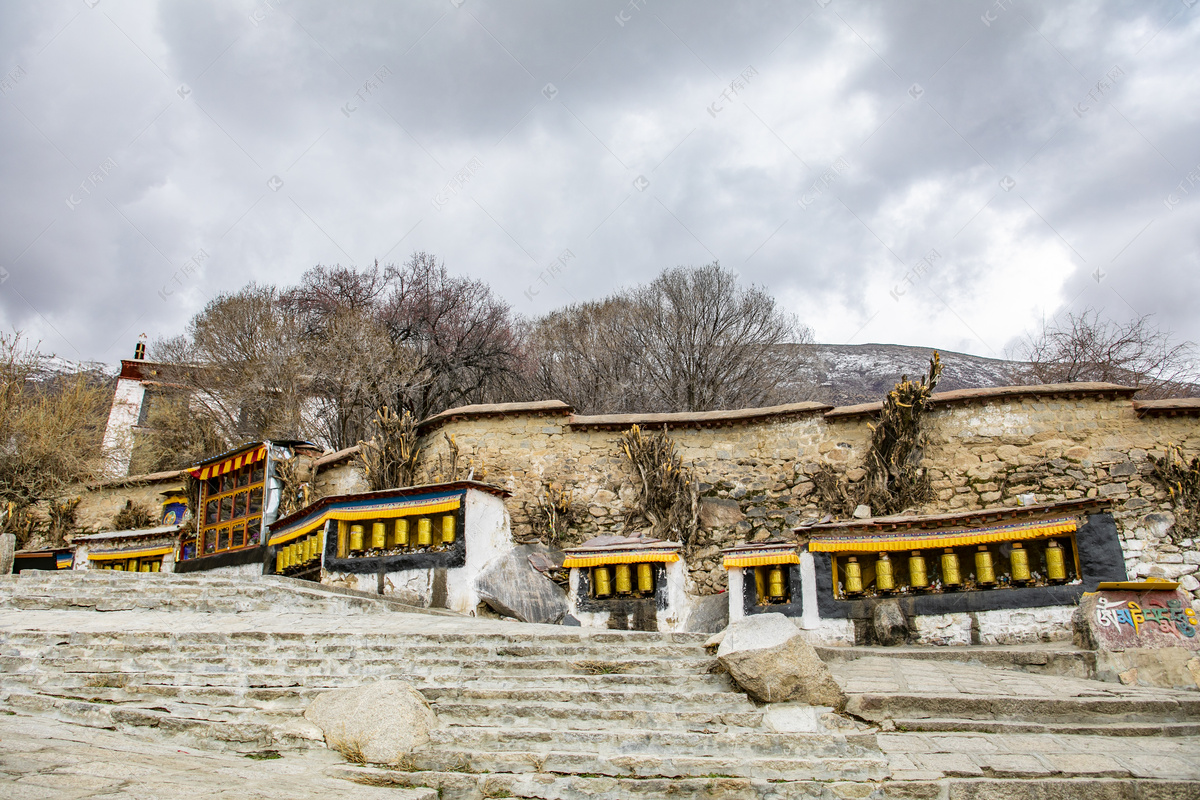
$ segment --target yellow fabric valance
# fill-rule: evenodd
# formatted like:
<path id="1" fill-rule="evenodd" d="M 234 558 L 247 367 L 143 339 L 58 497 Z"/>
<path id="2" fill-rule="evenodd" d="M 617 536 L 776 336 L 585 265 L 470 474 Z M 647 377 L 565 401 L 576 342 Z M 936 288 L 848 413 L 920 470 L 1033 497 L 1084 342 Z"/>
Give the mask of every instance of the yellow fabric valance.
<path id="1" fill-rule="evenodd" d="M 449 499 L 418 505 L 373 506 L 359 509 L 352 508 L 340 509 L 333 507 L 326 509 L 316 517 L 305 521 L 298 527 L 288 530 L 270 538 L 268 543 L 273 546 L 287 543 L 307 535 L 318 529 L 323 528 L 327 520 L 343 521 L 376 520 L 390 520 L 416 516 L 425 516 L 457 510 L 461 505 L 461 496 L 456 496 Z"/>
<path id="2" fill-rule="evenodd" d="M 592 554 L 567 555 L 564 560 L 563 567 L 567 568 L 601 566 L 613 564 L 644 563 L 648 562 L 667 563 L 673 563 L 679 560 L 679 554 L 675 552 L 663 552 L 624 553 Z"/>
<path id="3" fill-rule="evenodd" d="M 157 547 L 126 552 L 112 552 L 89 554 L 88 557 L 89 561 L 126 560 L 133 558 L 157 556 L 163 556 L 172 552 L 174 546 L 161 546 Z"/>
<path id="4" fill-rule="evenodd" d="M 810 540 L 808 549 L 812 552 L 867 552 L 896 551 L 942 547 L 951 547 L 1009 541 L 1018 541 L 1074 533 L 1079 527 L 1078 518 L 1042 520 L 976 528 L 925 532 L 917 531 L 895 531 L 825 536 Z"/>
<path id="5" fill-rule="evenodd" d="M 723 562 L 725 568 L 737 568 L 800 563 L 799 555 L 793 551 L 786 553 L 735 553 L 726 555 Z"/>

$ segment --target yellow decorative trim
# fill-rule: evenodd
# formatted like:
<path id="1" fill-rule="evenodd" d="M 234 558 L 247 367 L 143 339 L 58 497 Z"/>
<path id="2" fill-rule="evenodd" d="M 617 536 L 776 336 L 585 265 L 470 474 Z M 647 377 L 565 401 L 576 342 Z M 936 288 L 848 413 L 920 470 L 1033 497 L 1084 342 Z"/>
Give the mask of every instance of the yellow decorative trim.
<path id="1" fill-rule="evenodd" d="M 606 555 L 584 556 L 567 556 L 564 560 L 563 567 L 568 568 L 601 566 L 613 564 L 643 563 L 648 562 L 673 563 L 679 560 L 679 554 L 673 553 L 627 553 Z"/>
<path id="2" fill-rule="evenodd" d="M 389 509 L 376 507 L 360 510 L 344 510 L 330 509 L 323 512 L 319 517 L 296 530 L 269 539 L 269 545 L 283 544 L 304 536 L 323 526 L 327 520 L 348 521 L 369 520 L 391 520 L 409 517 L 431 515 L 459 509 L 461 505 L 461 498 L 455 497 L 454 499 L 418 506 L 403 506 Z"/>
<path id="3" fill-rule="evenodd" d="M 123 560 L 134 558 L 152 556 L 163 556 L 173 551 L 173 546 L 163 546 L 160 547 L 127 552 L 113 553 L 105 553 L 89 554 L 88 559 L 92 561 Z"/>
<path id="4" fill-rule="evenodd" d="M 736 555 L 726 556 L 723 563 L 724 568 L 738 567 L 736 568 L 774 565 L 781 564 L 800 564 L 798 553 L 785 553 L 783 554 L 747 555 L 742 556 Z"/>
<path id="5" fill-rule="evenodd" d="M 809 548 L 810 552 L 862 552 L 901 551 L 941 547 L 951 547 L 1007 541 L 1018 541 L 1052 536 L 1075 532 L 1078 528 L 1078 521 L 1071 521 L 1042 526 L 1017 529 L 982 531 L 960 531 L 949 534 L 898 535 L 894 538 L 881 538 L 877 540 L 840 538 L 810 539 Z"/>
<path id="6" fill-rule="evenodd" d="M 1156 580 L 1152 578 L 1140 581 L 1121 581 L 1101 582 L 1097 585 L 1099 590 L 1151 591 L 1173 591 L 1181 585 L 1177 582 L 1163 579 Z"/>

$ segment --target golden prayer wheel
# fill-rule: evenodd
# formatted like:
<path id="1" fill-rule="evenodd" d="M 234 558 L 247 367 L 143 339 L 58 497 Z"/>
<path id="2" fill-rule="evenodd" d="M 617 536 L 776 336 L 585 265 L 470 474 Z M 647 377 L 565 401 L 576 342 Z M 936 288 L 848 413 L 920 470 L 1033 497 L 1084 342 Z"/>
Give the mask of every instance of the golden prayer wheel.
<path id="1" fill-rule="evenodd" d="M 653 570 L 651 564 L 647 563 L 641 563 L 637 565 L 637 574 L 638 592 L 647 593 L 653 591 Z"/>
<path id="2" fill-rule="evenodd" d="M 136 572 L 138 568 L 138 564 L 136 559 L 129 559 L 127 567 L 127 571 Z"/>
<path id="3" fill-rule="evenodd" d="M 617 594 L 628 594 L 632 592 L 631 569 L 629 564 L 617 564 L 615 567 L 615 586 Z"/>
<path id="4" fill-rule="evenodd" d="M 119 571 L 124 571 L 124 564 L 120 562 L 117 562 L 112 565 L 111 569 Z"/>
<path id="5" fill-rule="evenodd" d="M 1055 539 L 1050 539 L 1047 543 L 1045 554 L 1048 578 L 1052 581 L 1058 582 L 1066 580 L 1065 556 L 1063 549 Z"/>
<path id="6" fill-rule="evenodd" d="M 430 546 L 432 542 L 432 524 L 430 518 L 423 517 L 418 520 L 417 535 L 417 546 Z"/>
<path id="7" fill-rule="evenodd" d="M 145 562 L 140 565 L 139 572 L 150 572 L 151 570 L 149 562 Z"/>
<path id="8" fill-rule="evenodd" d="M 394 546 L 401 547 L 408 547 L 409 543 L 409 520 L 405 518 L 396 519 L 394 531 Z"/>
<path id="9" fill-rule="evenodd" d="M 880 553 L 876 563 L 876 588 L 882 592 L 891 592 L 895 587 L 893 565 L 887 552 Z"/>
<path id="10" fill-rule="evenodd" d="M 307 561 L 315 560 L 319 554 L 319 536 L 316 533 L 308 538 L 307 543 Z"/>
<path id="11" fill-rule="evenodd" d="M 349 547 L 350 551 L 360 551 L 364 549 L 364 527 L 360 524 L 356 524 L 350 526 Z"/>
<path id="12" fill-rule="evenodd" d="M 161 572 L 161 561 L 155 561 L 151 563 L 151 572 Z"/>
<path id="13" fill-rule="evenodd" d="M 443 543 L 450 544 L 455 541 L 456 531 L 456 517 L 453 515 L 447 515 L 442 518 L 441 525 L 442 530 L 441 533 Z"/>
<path id="14" fill-rule="evenodd" d="M 959 586 L 961 583 L 961 575 L 958 557 L 951 548 L 945 548 L 944 552 L 941 557 L 941 562 L 942 582 L 944 586 L 950 587 Z"/>
<path id="15" fill-rule="evenodd" d="M 281 573 L 285 568 L 284 559 L 285 549 L 282 547 L 276 547 L 276 573 Z"/>
<path id="16" fill-rule="evenodd" d="M 1023 544 L 1019 542 L 1015 542 L 1012 547 L 1011 557 L 1012 579 L 1016 582 L 1028 582 L 1031 578 L 1028 551 L 1024 549 Z"/>
<path id="17" fill-rule="evenodd" d="M 298 566 L 302 561 L 300 550 L 300 545 L 298 542 L 294 542 L 289 545 L 289 566 Z"/>
<path id="18" fill-rule="evenodd" d="M 773 600 L 780 600 L 784 599 L 786 594 L 784 578 L 784 572 L 781 566 L 775 565 L 769 570 L 768 577 L 768 595 Z"/>
<path id="19" fill-rule="evenodd" d="M 979 545 L 978 550 L 975 555 L 976 577 L 976 583 L 982 586 L 995 584 L 996 580 L 992 555 L 985 545 Z"/>
<path id="20" fill-rule="evenodd" d="M 845 580 L 845 592 L 848 594 L 857 594 L 862 592 L 862 579 L 861 566 L 857 561 L 857 557 L 849 556 L 844 566 Z"/>
<path id="21" fill-rule="evenodd" d="M 609 568 L 606 566 L 599 566 L 594 568 L 594 588 L 596 597 L 606 597 L 612 594 L 612 589 Z"/>
<path id="22" fill-rule="evenodd" d="M 387 531 L 386 523 L 381 521 L 377 521 L 372 524 L 372 528 L 371 547 L 377 549 L 382 549 L 386 547 Z"/>
<path id="23" fill-rule="evenodd" d="M 928 585 L 928 580 L 926 562 L 924 558 L 919 550 L 913 550 L 909 559 L 909 580 L 912 587 L 916 589 L 925 589 Z"/>

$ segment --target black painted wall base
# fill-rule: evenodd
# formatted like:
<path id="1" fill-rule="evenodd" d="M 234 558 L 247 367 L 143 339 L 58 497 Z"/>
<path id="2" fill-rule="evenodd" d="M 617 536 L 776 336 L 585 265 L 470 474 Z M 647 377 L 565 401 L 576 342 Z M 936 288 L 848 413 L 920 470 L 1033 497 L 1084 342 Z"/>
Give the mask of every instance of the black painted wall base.
<path id="1" fill-rule="evenodd" d="M 800 596 L 801 578 L 799 565 L 789 565 L 788 577 L 791 594 L 791 602 L 781 603 L 760 603 L 757 591 L 757 586 L 754 575 L 755 567 L 746 567 L 742 569 L 743 581 L 743 610 L 746 615 L 765 613 L 782 613 L 788 616 L 799 617 L 803 615 L 802 602 Z"/>
<path id="2" fill-rule="evenodd" d="M 204 556 L 199 558 L 176 561 L 174 567 L 174 572 L 181 573 L 201 572 L 223 567 L 240 566 L 250 564 L 264 565 L 268 548 L 265 544 L 255 547 Z"/>

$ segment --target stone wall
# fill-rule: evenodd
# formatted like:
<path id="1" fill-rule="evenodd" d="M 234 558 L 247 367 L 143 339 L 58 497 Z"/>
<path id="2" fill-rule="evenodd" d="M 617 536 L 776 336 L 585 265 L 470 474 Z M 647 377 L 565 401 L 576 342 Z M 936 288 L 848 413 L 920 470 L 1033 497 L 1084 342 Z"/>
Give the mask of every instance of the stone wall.
<path id="1" fill-rule="evenodd" d="M 150 510 L 154 519 L 153 525 L 160 525 L 162 516 L 163 491 L 184 489 L 182 473 L 168 472 L 147 475 L 90 486 L 80 492 L 81 502 L 77 509 L 77 526 L 84 531 L 113 531 L 112 518 L 131 500 L 136 504 L 141 504 Z"/>
<path id="2" fill-rule="evenodd" d="M 569 485 L 583 517 L 568 539 L 572 544 L 601 532 L 620 532 L 633 524 L 636 476 L 619 451 L 620 432 L 637 420 L 652 428 L 665 424 L 685 463 L 694 469 L 700 484 L 702 533 L 688 558 L 692 578 L 703 594 L 723 590 L 726 578 L 718 550 L 733 543 L 785 533 L 801 520 L 822 513 L 809 476 L 824 464 L 845 470 L 849 479 L 860 477 L 875 405 L 841 409 L 801 404 L 766 413 L 585 417 L 572 415 L 566 406 L 545 403 L 463 408 L 445 413 L 423 425 L 422 477 L 432 483 L 449 464 L 449 435 L 460 449 L 460 470 L 475 468 L 475 477 L 507 488 L 516 539 L 530 536 L 530 514 L 546 482 Z M 1200 407 L 1186 406 L 1167 417 L 1147 403 L 1139 412 L 1126 388 L 1093 384 L 1069 384 L 1064 386 L 955 392 L 938 395 L 928 415 L 931 439 L 923 462 L 930 472 L 937 498 L 916 512 L 933 513 L 1018 505 L 1022 494 L 1039 503 L 1086 497 L 1111 498 L 1131 576 L 1157 575 L 1180 580 L 1193 595 L 1200 587 L 1194 574 L 1200 566 L 1200 540 L 1172 537 L 1174 520 L 1168 495 L 1149 480 L 1150 456 L 1162 456 L 1169 443 L 1180 444 L 1189 458 L 1200 452 Z"/>

